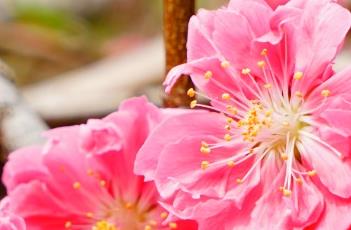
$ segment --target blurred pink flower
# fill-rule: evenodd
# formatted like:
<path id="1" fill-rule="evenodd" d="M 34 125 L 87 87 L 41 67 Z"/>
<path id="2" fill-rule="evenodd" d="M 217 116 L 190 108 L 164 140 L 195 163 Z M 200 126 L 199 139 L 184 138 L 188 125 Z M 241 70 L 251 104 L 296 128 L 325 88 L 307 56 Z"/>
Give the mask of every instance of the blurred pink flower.
<path id="1" fill-rule="evenodd" d="M 351 22 L 350 13 L 332 0 L 292 0 L 273 11 L 263 0 L 231 0 L 228 7 L 213 11 L 202 10 L 191 19 L 188 40 L 188 63 L 178 66 L 170 72 L 165 84 L 168 91 L 181 74 L 189 74 L 201 93 L 192 89 L 188 91 L 189 96 L 207 97 L 211 102 L 211 106 L 192 101 L 191 107 L 206 108 L 202 113 L 186 114 L 171 118 L 156 129 L 145 143 L 136 159 L 135 171 L 150 180 L 154 180 L 163 198 L 176 195 L 174 199 L 163 204 L 170 211 L 182 218 L 196 219 L 199 223 L 199 229 L 303 229 L 309 227 L 315 229 L 348 229 L 351 223 L 351 158 L 350 151 L 351 121 L 351 67 L 335 75 L 332 69 L 334 59 L 342 44 Z"/>
<path id="2" fill-rule="evenodd" d="M 168 110 L 160 110 L 150 104 L 143 98 L 135 98 L 122 103 L 118 112 L 112 114 L 101 120 L 89 120 L 86 125 L 66 127 L 49 131 L 46 135 L 49 140 L 46 146 L 25 148 L 12 153 L 4 171 L 3 179 L 8 191 L 8 195 L 11 200 L 11 209 L 17 214 L 24 218 L 29 230 L 55 230 L 70 229 L 91 230 L 176 229 L 196 229 L 195 222 L 178 221 L 166 223 L 164 220 L 168 217 L 168 213 L 158 204 L 159 196 L 153 183 L 144 183 L 144 178 L 133 174 L 133 168 L 135 156 L 153 127 L 171 114 Z M 169 214 L 169 219 L 173 218 Z"/>
<path id="3" fill-rule="evenodd" d="M 10 209 L 9 204 L 9 197 L 8 199 L 7 197 L 0 201 L 0 230 L 26 230 L 26 227 L 23 219 L 13 214 Z"/>

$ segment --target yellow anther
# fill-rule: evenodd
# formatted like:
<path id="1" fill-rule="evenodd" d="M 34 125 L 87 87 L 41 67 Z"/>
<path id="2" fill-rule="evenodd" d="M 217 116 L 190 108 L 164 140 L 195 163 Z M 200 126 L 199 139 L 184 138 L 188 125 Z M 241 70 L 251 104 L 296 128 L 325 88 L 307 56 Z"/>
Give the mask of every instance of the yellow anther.
<path id="1" fill-rule="evenodd" d="M 125 205 L 126 210 L 127 209 L 131 209 L 133 207 L 133 203 L 129 202 L 128 201 Z"/>
<path id="2" fill-rule="evenodd" d="M 106 181 L 105 180 L 101 180 L 100 182 L 100 186 L 103 187 L 107 186 L 106 185 Z"/>
<path id="3" fill-rule="evenodd" d="M 283 153 L 280 155 L 282 159 L 283 160 L 285 161 L 288 160 L 288 155 L 285 153 Z"/>
<path id="4" fill-rule="evenodd" d="M 200 148 L 200 152 L 205 154 L 209 154 L 211 151 L 212 150 L 208 147 L 201 146 L 203 147 Z"/>
<path id="5" fill-rule="evenodd" d="M 190 107 L 191 109 L 195 108 L 197 105 L 197 100 L 193 100 L 192 102 L 191 100 Z"/>
<path id="6" fill-rule="evenodd" d="M 229 134 L 225 134 L 224 136 L 224 140 L 229 142 L 230 141 L 232 140 L 232 136 Z"/>
<path id="7" fill-rule="evenodd" d="M 116 226 L 115 225 L 110 223 L 105 220 L 100 220 L 102 221 L 98 221 L 92 228 L 92 230 L 117 230 Z"/>
<path id="8" fill-rule="evenodd" d="M 260 61 L 256 64 L 261 68 L 265 67 L 266 63 L 266 62 L 262 60 L 263 61 Z"/>
<path id="9" fill-rule="evenodd" d="M 280 192 L 283 192 L 284 188 L 283 186 L 280 186 L 279 189 Z"/>
<path id="10" fill-rule="evenodd" d="M 269 110 L 265 112 L 265 116 L 268 117 L 272 115 L 272 110 Z"/>
<path id="11" fill-rule="evenodd" d="M 81 188 L 81 184 L 78 182 L 74 182 L 73 184 L 73 188 L 76 189 L 80 189 Z"/>
<path id="12" fill-rule="evenodd" d="M 149 223 L 151 226 L 157 226 L 158 224 L 156 220 L 150 220 Z"/>
<path id="13" fill-rule="evenodd" d="M 283 189 L 283 195 L 286 197 L 290 197 L 292 193 L 291 190 L 285 189 Z"/>
<path id="14" fill-rule="evenodd" d="M 231 160 L 227 162 L 227 166 L 232 168 L 233 167 L 235 166 L 235 162 L 232 160 Z"/>
<path id="15" fill-rule="evenodd" d="M 223 93 L 221 97 L 222 97 L 222 100 L 230 100 L 231 98 L 230 94 L 226 93 Z"/>
<path id="16" fill-rule="evenodd" d="M 196 91 L 192 88 L 191 88 L 187 91 L 187 95 L 192 98 L 193 97 L 195 97 L 196 93 Z"/>
<path id="17" fill-rule="evenodd" d="M 300 178 L 296 178 L 295 181 L 299 184 L 301 185 L 303 182 L 302 178 L 298 177 Z"/>
<path id="18" fill-rule="evenodd" d="M 68 221 L 66 222 L 65 223 L 65 228 L 68 229 L 72 227 L 72 222 Z"/>
<path id="19" fill-rule="evenodd" d="M 91 218 L 93 218 L 93 213 L 91 212 L 87 212 L 86 215 L 86 217 Z"/>
<path id="20" fill-rule="evenodd" d="M 162 219 L 166 219 L 168 217 L 168 213 L 166 212 L 162 212 L 160 215 L 160 216 Z"/>
<path id="21" fill-rule="evenodd" d="M 294 79 L 297 80 L 298 80 L 302 79 L 303 75 L 303 72 L 296 72 L 294 75 Z"/>
<path id="22" fill-rule="evenodd" d="M 251 73 L 251 70 L 248 68 L 244 68 L 243 70 L 242 68 L 242 73 L 243 75 L 247 75 Z"/>
<path id="23" fill-rule="evenodd" d="M 232 124 L 230 123 L 234 122 L 233 118 L 229 117 L 227 117 L 226 120 L 227 123 Z"/>
<path id="24" fill-rule="evenodd" d="M 237 179 L 236 180 L 237 185 L 238 184 L 242 184 L 243 182 L 243 180 L 239 178 Z"/>
<path id="25" fill-rule="evenodd" d="M 289 122 L 285 121 L 281 124 L 283 124 L 283 126 L 288 127 L 289 126 Z"/>
<path id="26" fill-rule="evenodd" d="M 144 230 L 152 230 L 152 229 L 151 225 L 146 225 L 144 228 Z"/>
<path id="27" fill-rule="evenodd" d="M 330 91 L 326 89 L 327 90 L 322 90 L 321 94 L 323 97 L 327 97 L 330 96 L 331 91 L 330 93 Z"/>
<path id="28" fill-rule="evenodd" d="M 177 229 L 178 225 L 177 227 L 177 223 L 173 222 L 170 222 L 169 224 L 169 228 L 172 229 Z"/>
<path id="29" fill-rule="evenodd" d="M 268 50 L 267 49 L 263 49 L 261 52 L 262 57 L 263 56 L 267 56 L 268 52 Z"/>
<path id="30" fill-rule="evenodd" d="M 269 83 L 265 83 L 267 84 L 264 84 L 264 88 L 267 89 L 273 88 L 271 87 L 273 86 Z"/>
<path id="31" fill-rule="evenodd" d="M 201 169 L 205 170 L 206 169 L 209 167 L 209 162 L 207 161 L 202 161 L 201 164 Z"/>
<path id="32" fill-rule="evenodd" d="M 231 125 L 225 125 L 225 129 L 229 131 L 231 130 Z"/>
<path id="33" fill-rule="evenodd" d="M 231 113 L 232 115 L 236 115 L 238 111 L 237 108 L 234 107 L 230 105 L 227 105 L 226 107 L 227 111 Z"/>
<path id="34" fill-rule="evenodd" d="M 302 92 L 298 91 L 296 91 L 295 94 L 295 96 L 302 98 L 303 96 Z"/>
<path id="35" fill-rule="evenodd" d="M 211 71 L 207 71 L 204 75 L 205 79 L 208 80 L 213 77 L 213 73 Z"/>
<path id="36" fill-rule="evenodd" d="M 312 177 L 316 175 L 317 174 L 316 170 L 310 170 L 312 171 L 308 171 L 307 174 L 308 176 Z"/>
<path id="37" fill-rule="evenodd" d="M 221 67 L 224 68 L 228 68 L 230 65 L 229 61 L 225 60 L 221 62 Z"/>
<path id="38" fill-rule="evenodd" d="M 89 176 L 93 176 L 94 175 L 94 171 L 92 169 L 88 169 L 87 172 L 88 177 Z"/>
<path id="39" fill-rule="evenodd" d="M 208 148 L 209 146 L 207 142 L 203 141 L 201 143 L 202 148 L 203 147 L 204 147 Z"/>

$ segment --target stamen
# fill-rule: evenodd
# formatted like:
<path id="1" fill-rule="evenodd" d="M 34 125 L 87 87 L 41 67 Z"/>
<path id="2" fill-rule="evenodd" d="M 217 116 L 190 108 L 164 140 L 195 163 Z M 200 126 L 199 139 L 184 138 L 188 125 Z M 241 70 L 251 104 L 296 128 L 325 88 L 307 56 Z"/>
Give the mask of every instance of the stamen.
<path id="1" fill-rule="evenodd" d="M 73 188 L 77 190 L 81 188 L 81 184 L 78 182 L 74 182 L 73 184 Z"/>
<path id="2" fill-rule="evenodd" d="M 232 160 L 231 160 L 227 162 L 227 166 L 231 168 L 235 166 L 235 162 Z"/>
<path id="3" fill-rule="evenodd" d="M 172 229 L 177 229 L 178 226 L 177 225 L 175 222 L 170 222 L 169 224 L 169 228 Z"/>
<path id="4" fill-rule="evenodd" d="M 317 174 L 316 170 L 310 170 L 312 171 L 308 171 L 307 174 L 308 176 L 312 177 L 316 175 Z"/>
<path id="5" fill-rule="evenodd" d="M 190 107 L 192 109 L 194 109 L 197 105 L 197 100 L 193 100 L 192 102 L 191 100 Z"/>
<path id="6" fill-rule="evenodd" d="M 286 197 L 290 197 L 292 193 L 292 191 L 287 189 L 283 189 L 283 195 Z"/>
<path id="7" fill-rule="evenodd" d="M 71 221 L 67 221 L 66 223 L 65 221 L 65 228 L 68 229 L 72 227 L 72 222 Z"/>
<path id="8" fill-rule="evenodd" d="M 224 139 L 224 140 L 228 142 L 232 140 L 232 136 L 230 134 L 225 134 Z"/>
<path id="9" fill-rule="evenodd" d="M 298 80 L 302 79 L 303 75 L 303 72 L 296 72 L 294 75 L 294 79 L 297 80 Z"/>
<path id="10" fill-rule="evenodd" d="M 226 93 L 223 93 L 222 96 L 222 100 L 230 100 L 231 98 L 230 94 Z"/>
<path id="11" fill-rule="evenodd" d="M 207 161 L 202 161 L 201 164 L 201 168 L 202 170 L 206 170 L 209 166 L 209 162 Z"/>
<path id="12" fill-rule="evenodd" d="M 162 212 L 160 215 L 161 219 L 166 219 L 168 217 L 168 213 L 166 212 Z"/>
<path id="13" fill-rule="evenodd" d="M 192 88 L 191 88 L 187 91 L 187 95 L 192 98 L 195 97 L 196 93 L 196 91 Z"/>
<path id="14" fill-rule="evenodd" d="M 261 62 L 260 60 L 257 64 L 260 68 L 264 68 L 266 64 L 266 62 L 262 60 Z"/>
<path id="15" fill-rule="evenodd" d="M 230 65 L 229 61 L 225 60 L 221 62 L 221 67 L 225 69 L 226 68 L 230 67 Z"/>
<path id="16" fill-rule="evenodd" d="M 267 50 L 266 48 L 262 50 L 260 54 L 262 55 L 260 56 L 267 56 L 268 52 L 268 48 Z"/>
<path id="17" fill-rule="evenodd" d="M 251 73 L 251 70 L 248 68 L 244 68 L 243 70 L 242 68 L 242 73 L 243 75 L 247 75 Z"/>
<path id="18" fill-rule="evenodd" d="M 322 90 L 321 95 L 324 97 L 329 97 L 331 93 L 328 89 L 324 89 L 326 90 Z"/>
<path id="19" fill-rule="evenodd" d="M 204 75 L 205 79 L 208 80 L 212 78 L 213 77 L 213 73 L 211 71 L 207 71 Z"/>

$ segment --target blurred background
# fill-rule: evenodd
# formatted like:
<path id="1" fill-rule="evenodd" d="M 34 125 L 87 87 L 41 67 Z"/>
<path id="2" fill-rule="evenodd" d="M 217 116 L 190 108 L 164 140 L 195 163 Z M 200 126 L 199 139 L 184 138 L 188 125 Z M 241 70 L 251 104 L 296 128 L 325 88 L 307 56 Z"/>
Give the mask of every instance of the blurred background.
<path id="1" fill-rule="evenodd" d="M 160 94 L 161 90 L 156 90 L 162 81 L 164 70 L 164 63 L 162 39 L 162 0 L 9 0 L 0 0 L 0 59 L 12 68 L 14 72 L 14 81 L 20 89 L 27 103 L 45 119 L 52 127 L 76 123 L 84 120 L 89 117 L 100 117 L 116 109 L 122 99 L 135 95 L 148 94 L 155 103 L 160 103 L 161 98 Z M 227 2 L 225 0 L 199 0 L 196 7 L 215 8 Z"/>

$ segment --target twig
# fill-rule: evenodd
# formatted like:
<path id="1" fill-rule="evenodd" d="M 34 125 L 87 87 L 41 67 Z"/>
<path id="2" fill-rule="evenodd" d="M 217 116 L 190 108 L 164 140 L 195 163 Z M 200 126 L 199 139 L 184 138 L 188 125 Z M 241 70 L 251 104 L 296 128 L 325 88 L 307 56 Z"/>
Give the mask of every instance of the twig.
<path id="1" fill-rule="evenodd" d="M 195 0 L 164 0 L 164 38 L 166 50 L 166 70 L 167 72 L 172 68 L 177 65 L 185 63 L 187 58 L 186 45 L 187 38 L 188 24 L 190 17 L 194 14 L 195 6 Z M 164 107 L 175 107 L 188 105 L 191 99 L 186 95 L 187 90 L 193 86 L 191 81 L 188 76 L 182 76 L 176 84 L 169 95 L 166 96 L 164 100 Z"/>

